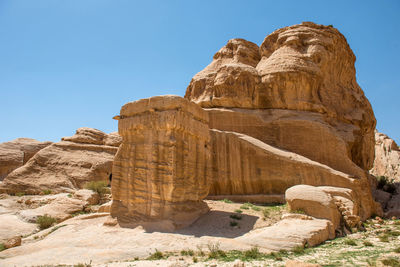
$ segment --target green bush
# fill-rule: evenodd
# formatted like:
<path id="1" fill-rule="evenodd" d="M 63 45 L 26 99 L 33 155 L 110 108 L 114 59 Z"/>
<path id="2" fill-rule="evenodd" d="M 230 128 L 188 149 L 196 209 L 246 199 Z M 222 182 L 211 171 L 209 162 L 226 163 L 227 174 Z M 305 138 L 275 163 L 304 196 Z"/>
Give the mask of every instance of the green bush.
<path id="1" fill-rule="evenodd" d="M 52 191 L 48 189 L 44 190 L 41 192 L 45 195 L 48 195 L 52 193 Z"/>
<path id="2" fill-rule="evenodd" d="M 354 246 L 358 245 L 357 244 L 353 239 L 346 239 L 344 243 L 347 245 Z"/>
<path id="3" fill-rule="evenodd" d="M 233 214 L 229 216 L 231 217 L 230 218 L 234 219 L 235 220 L 241 220 L 242 218 L 242 216 L 241 215 Z"/>
<path id="4" fill-rule="evenodd" d="M 230 221 L 230 226 L 233 227 L 238 225 L 238 222 L 236 221 Z"/>
<path id="5" fill-rule="evenodd" d="M 373 244 L 372 243 L 368 241 L 364 241 L 363 244 L 365 246 L 373 246 Z"/>
<path id="6" fill-rule="evenodd" d="M 189 249 L 190 250 L 183 250 L 179 253 L 183 256 L 194 256 L 194 251 Z"/>
<path id="7" fill-rule="evenodd" d="M 146 259 L 148 260 L 159 260 L 164 258 L 164 254 L 156 249 L 157 250 Z"/>
<path id="8" fill-rule="evenodd" d="M 303 254 L 304 252 L 304 247 L 302 246 L 297 246 L 293 248 L 292 252 L 295 254 Z"/>
<path id="9" fill-rule="evenodd" d="M 18 192 L 14 194 L 16 195 L 15 196 L 21 197 L 25 195 L 25 193 L 23 192 Z"/>
<path id="10" fill-rule="evenodd" d="M 377 188 L 387 192 L 390 193 L 395 193 L 396 191 L 396 187 L 394 184 L 393 180 L 391 180 L 385 176 L 379 176 L 378 178 L 377 176 L 378 185 L 377 183 Z"/>
<path id="11" fill-rule="evenodd" d="M 234 203 L 230 200 L 228 199 L 224 199 L 220 201 L 223 201 L 221 202 L 228 203 Z"/>
<path id="12" fill-rule="evenodd" d="M 254 247 L 249 250 L 244 251 L 244 257 L 246 260 L 249 259 L 258 259 L 262 257 L 262 253 L 260 253 L 259 249 L 256 247 Z"/>
<path id="13" fill-rule="evenodd" d="M 52 226 L 57 220 L 54 218 L 50 216 L 46 215 L 42 216 L 39 216 L 36 221 L 36 222 L 41 230 L 46 229 Z"/>
<path id="14" fill-rule="evenodd" d="M 0 252 L 6 249 L 3 243 L 0 243 Z"/>
<path id="15" fill-rule="evenodd" d="M 92 182 L 88 182 L 85 186 L 85 188 L 93 191 L 98 193 L 101 197 L 102 196 L 108 192 L 109 192 L 109 188 L 106 186 L 108 185 L 106 181 L 90 181 Z"/>
<path id="16" fill-rule="evenodd" d="M 240 209 L 237 209 L 233 212 L 239 213 L 240 214 L 244 212 Z"/>

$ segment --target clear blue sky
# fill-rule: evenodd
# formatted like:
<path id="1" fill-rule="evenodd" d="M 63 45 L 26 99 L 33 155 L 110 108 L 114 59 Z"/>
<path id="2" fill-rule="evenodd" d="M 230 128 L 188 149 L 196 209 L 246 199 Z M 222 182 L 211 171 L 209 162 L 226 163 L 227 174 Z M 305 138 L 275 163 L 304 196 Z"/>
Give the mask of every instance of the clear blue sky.
<path id="1" fill-rule="evenodd" d="M 175 94 L 183 96 L 191 77 L 208 65 L 214 53 L 231 38 L 244 38 L 260 45 L 265 36 L 282 27 L 309 21 L 336 27 L 345 35 L 356 56 L 357 80 L 373 106 L 379 130 L 400 141 L 400 0 L 366 1 L 299 1 L 211 0 L 186 1 L 70 0 L 0 0 L 0 143 L 19 137 L 29 137 L 41 140 L 58 141 L 61 137 L 72 135 L 77 128 L 87 126 L 109 132 L 117 130 L 117 122 L 111 118 L 119 113 L 120 107 L 127 102 L 156 95 Z"/>

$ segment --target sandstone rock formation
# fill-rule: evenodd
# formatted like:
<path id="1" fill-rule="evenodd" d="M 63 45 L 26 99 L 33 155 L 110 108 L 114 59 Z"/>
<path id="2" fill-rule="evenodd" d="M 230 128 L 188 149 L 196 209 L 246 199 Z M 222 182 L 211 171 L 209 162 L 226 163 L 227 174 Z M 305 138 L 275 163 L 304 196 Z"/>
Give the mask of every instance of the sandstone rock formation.
<path id="1" fill-rule="evenodd" d="M 185 97 L 205 108 L 209 115 L 209 124 L 211 129 L 219 129 L 212 134 L 213 152 L 213 185 L 210 192 L 212 198 L 219 194 L 236 196 L 246 194 L 282 194 L 296 179 L 300 183 L 351 188 L 360 200 L 362 217 L 367 218 L 377 207 L 372 198 L 369 190 L 366 171 L 372 167 L 374 155 L 374 131 L 376 122 L 371 106 L 355 79 L 355 57 L 342 34 L 332 27 L 307 22 L 302 24 L 280 29 L 267 36 L 260 47 L 250 42 L 240 39 L 231 40 L 215 54 L 211 64 L 194 76 L 186 91 Z M 262 152 L 268 145 L 295 153 L 319 164 L 322 169 L 331 168 L 340 172 L 343 179 L 332 178 L 328 175 L 321 176 L 320 170 L 316 167 L 310 169 L 308 165 L 293 161 L 293 155 L 289 158 L 275 155 L 270 151 Z M 259 140 L 250 145 L 243 140 L 250 138 L 236 138 L 232 132 L 240 133 Z M 289 160 L 293 167 L 288 168 L 283 164 Z M 270 157 L 275 158 L 275 164 L 268 164 Z M 349 178 L 346 186 L 337 184 Z M 349 185 L 354 179 L 358 186 Z M 262 149 L 254 148 L 256 142 Z M 236 152 L 247 156 L 236 156 Z"/>
<path id="2" fill-rule="evenodd" d="M 375 156 L 374 165 L 370 172 L 375 176 L 384 176 L 390 179 L 394 179 L 396 182 L 400 182 L 400 150 L 398 146 L 395 141 L 384 134 L 376 131 L 375 134 Z"/>
<path id="3" fill-rule="evenodd" d="M 230 40 L 227 45 L 215 54 L 213 62 L 193 78 L 187 89 L 185 97 L 206 108 L 228 108 L 243 113 L 243 109 L 272 110 L 276 116 L 296 120 L 305 116 L 317 118 L 317 123 L 322 124 L 314 129 L 311 118 L 305 118 L 311 123 L 307 126 L 310 130 L 309 140 L 316 136 L 319 131 L 331 132 L 327 138 L 325 133 L 322 138 L 327 139 L 330 153 L 334 153 L 333 138 L 343 140 L 338 142 L 341 151 L 344 143 L 344 151 L 351 161 L 365 170 L 372 168 L 374 149 L 374 128 L 376 123 L 371 106 L 355 80 L 354 56 L 344 37 L 335 28 L 309 23 L 302 24 L 280 29 L 266 37 L 259 50 L 255 44 L 239 39 Z M 291 131 L 286 132 L 285 124 L 281 127 L 281 119 L 277 118 L 273 124 L 265 125 L 269 130 L 264 136 L 279 145 L 291 138 L 279 136 L 283 133 L 295 140 L 305 134 Z M 284 148 L 300 154 L 308 154 L 307 157 L 335 168 L 340 165 L 339 160 L 321 158 L 321 152 L 318 148 L 314 154 L 304 145 L 297 144 L 293 150 L 290 142 Z M 236 128 L 236 124 L 228 125 L 233 120 L 218 119 L 210 112 L 211 128 L 233 131 L 240 131 L 243 124 Z M 243 133 L 259 138 L 248 132 L 257 132 L 261 125 L 253 125 L 251 129 Z M 289 115 L 287 110 L 293 111 Z M 307 153 L 302 153 L 304 148 Z M 221 122 L 222 128 L 218 127 Z"/>
<path id="4" fill-rule="evenodd" d="M 113 201 L 110 214 L 121 223 L 147 222 L 154 223 L 154 227 L 169 230 L 188 225 L 208 210 L 207 205 L 202 201 L 207 195 L 209 190 L 210 164 L 210 135 L 208 125 L 208 114 L 195 104 L 177 96 L 159 96 L 128 103 L 121 108 L 119 118 L 119 134 L 123 137 L 123 141 L 114 160 L 112 187 Z"/>
<path id="5" fill-rule="evenodd" d="M 3 143 L 0 144 L 0 181 L 4 179 L 9 173 L 25 164 L 28 160 L 40 150 L 50 145 L 53 142 L 41 142 L 33 139 L 27 138 L 19 138 L 12 141 Z"/>
<path id="6" fill-rule="evenodd" d="M 17 193 L 15 192 L 35 193 L 39 193 L 45 190 L 50 190 L 53 192 L 67 192 L 78 189 L 83 188 L 86 183 L 90 181 L 102 180 L 108 181 L 109 175 L 112 171 L 112 162 L 120 142 L 117 137 L 108 135 L 98 130 L 89 128 L 79 128 L 74 136 L 62 138 L 61 142 L 55 143 L 41 150 L 34 156 L 23 166 L 15 170 L 6 177 L 0 187 L 0 192 Z"/>

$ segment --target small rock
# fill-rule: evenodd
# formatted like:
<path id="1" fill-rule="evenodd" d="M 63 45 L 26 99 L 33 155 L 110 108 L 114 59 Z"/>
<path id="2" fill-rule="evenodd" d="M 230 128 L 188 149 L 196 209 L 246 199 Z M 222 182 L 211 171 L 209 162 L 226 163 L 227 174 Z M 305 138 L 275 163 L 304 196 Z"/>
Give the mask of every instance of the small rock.
<path id="1" fill-rule="evenodd" d="M 27 199 L 25 202 L 26 205 L 31 205 L 32 204 L 32 200 L 31 199 Z"/>
<path id="2" fill-rule="evenodd" d="M 4 247 L 7 249 L 18 246 L 22 245 L 21 244 L 21 238 L 20 236 L 16 236 L 8 240 L 4 243 Z"/>

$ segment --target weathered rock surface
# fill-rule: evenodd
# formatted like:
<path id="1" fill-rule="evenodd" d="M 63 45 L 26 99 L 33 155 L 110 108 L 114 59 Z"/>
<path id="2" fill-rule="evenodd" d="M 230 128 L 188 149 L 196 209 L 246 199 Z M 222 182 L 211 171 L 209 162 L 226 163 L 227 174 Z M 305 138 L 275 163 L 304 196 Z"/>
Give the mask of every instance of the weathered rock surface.
<path id="1" fill-rule="evenodd" d="M 375 134 L 375 156 L 374 165 L 370 172 L 372 174 L 375 176 L 385 176 L 396 181 L 396 182 L 400 182 L 400 150 L 398 146 L 395 141 L 384 134 L 376 131 Z"/>
<path id="2" fill-rule="evenodd" d="M 21 238 L 20 236 L 16 236 L 8 240 L 4 243 L 4 247 L 7 249 L 14 247 L 20 246 L 21 244 Z"/>
<path id="3" fill-rule="evenodd" d="M 228 198 L 238 196 L 261 195 L 283 195 L 287 189 L 295 185 L 304 184 L 316 186 L 327 186 L 338 187 L 352 191 L 346 195 L 337 193 L 339 197 L 346 197 L 354 202 L 352 208 L 352 214 L 357 215 L 365 219 L 369 217 L 371 213 L 375 211 L 376 205 L 369 190 L 369 185 L 366 179 L 358 178 L 335 170 L 327 166 L 294 153 L 271 146 L 256 139 L 246 135 L 233 132 L 227 132 L 215 130 L 210 130 L 211 135 L 213 155 L 212 164 L 212 175 L 213 179 L 210 191 L 210 196 L 215 196 L 222 195 Z"/>
<path id="4" fill-rule="evenodd" d="M 321 219 L 326 219 L 332 222 L 334 229 L 338 228 L 340 224 L 340 220 L 341 216 L 337 207 L 334 202 L 334 199 L 327 193 L 317 187 L 305 185 L 297 185 L 288 189 L 285 194 L 286 199 L 290 210 L 293 211 L 301 211 L 313 217 Z"/>
<path id="5" fill-rule="evenodd" d="M 307 244 L 309 246 L 314 246 L 323 242 L 328 239 L 333 239 L 335 236 L 335 228 L 329 220 L 312 218 L 307 216 L 297 216 L 300 218 L 288 218 L 280 221 L 273 226 L 255 230 L 239 238 L 240 241 L 250 245 L 277 251 L 283 249 L 288 250 L 299 246 L 303 247 Z"/>
<path id="6" fill-rule="evenodd" d="M 40 150 L 52 144 L 52 142 L 41 142 L 33 139 L 27 138 L 19 138 L 12 141 L 3 143 L 0 144 L 0 181 L 4 179 L 9 173 L 25 164 L 28 160 Z"/>
<path id="7" fill-rule="evenodd" d="M 210 138 L 207 113 L 198 106 L 181 97 L 175 96 L 159 96 L 128 103 L 121 108 L 119 119 L 119 134 L 123 137 L 123 141 L 114 160 L 112 187 L 113 201 L 110 214 L 122 223 L 149 222 L 148 227 L 157 229 L 162 228 L 168 230 L 182 227 L 191 223 L 200 215 L 208 211 L 207 205 L 202 201 L 207 195 L 210 187 Z"/>
<path id="8" fill-rule="evenodd" d="M 310 123 L 299 132 L 287 131 L 289 126 L 277 118 L 276 123 L 268 125 L 269 131 L 261 134 L 278 145 L 285 144 L 284 148 L 335 168 L 342 163 L 343 156 L 335 160 L 334 156 L 326 160 L 318 148 L 314 153 L 310 148 L 314 138 L 328 139 L 326 146 L 333 148 L 336 143 L 348 158 L 365 171 L 372 167 L 374 151 L 374 130 L 376 122 L 371 106 L 356 81 L 354 64 L 355 57 L 342 34 L 332 27 L 319 25 L 307 22 L 278 30 L 267 36 L 258 50 L 255 44 L 239 39 L 232 40 L 215 55 L 212 63 L 193 78 L 187 89 L 185 97 L 206 108 L 236 108 L 276 110 L 278 114 L 285 110 L 298 111 L 299 115 L 291 115 L 294 120 L 302 116 L 320 116 L 319 125 Z M 213 119 L 210 114 L 211 128 L 241 132 L 233 127 L 229 129 L 219 127 L 219 123 L 226 124 L 224 120 Z M 303 139 L 308 139 L 308 143 L 300 145 L 302 140 L 294 144 L 299 136 Z M 280 134 L 286 134 L 289 138 L 281 138 Z M 286 143 L 292 136 L 294 141 Z M 259 138 L 247 132 L 243 133 Z M 337 141 L 337 135 L 343 140 Z M 319 131 L 324 136 L 318 137 Z M 341 168 L 337 170 L 345 171 Z"/>
<path id="9" fill-rule="evenodd" d="M 15 192 L 39 193 L 45 190 L 50 190 L 53 192 L 67 192 L 78 189 L 83 188 L 87 182 L 101 180 L 108 181 L 109 175 L 112 171 L 112 163 L 119 144 L 117 141 L 109 142 L 112 146 L 106 144 L 110 137 L 106 134 L 98 130 L 89 128 L 79 128 L 74 136 L 63 138 L 61 142 L 55 143 L 41 150 L 34 156 L 23 166 L 15 170 L 6 177 L 0 187 L 0 192 L 17 193 Z M 111 139 L 113 140 L 117 139 L 114 133 Z"/>

